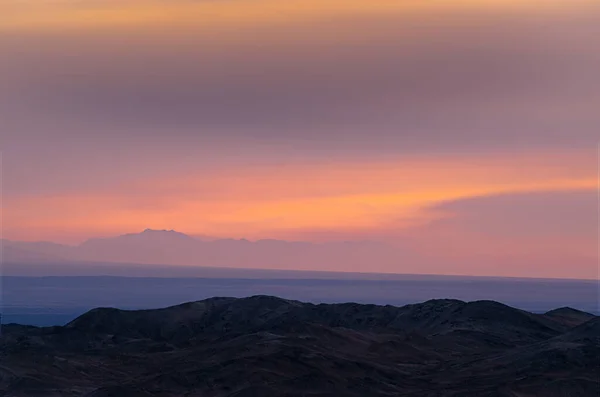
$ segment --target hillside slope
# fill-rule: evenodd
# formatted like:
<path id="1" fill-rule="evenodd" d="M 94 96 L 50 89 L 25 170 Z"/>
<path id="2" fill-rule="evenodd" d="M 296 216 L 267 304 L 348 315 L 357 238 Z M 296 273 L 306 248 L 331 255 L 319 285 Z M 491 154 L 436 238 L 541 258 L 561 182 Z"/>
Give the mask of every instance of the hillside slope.
<path id="1" fill-rule="evenodd" d="M 260 396 L 521 396 L 597 396 L 600 389 L 600 361 L 599 318 L 579 312 L 575 317 L 586 321 L 564 320 L 564 314 L 533 314 L 491 301 L 465 302 L 454 300 L 437 300 L 401 307 L 352 304 L 317 305 L 267 296 L 256 296 L 248 298 L 214 298 L 161 309 L 130 311 L 107 308 L 94 309 L 63 327 L 40 328 L 8 325 L 0 342 L 0 396 L 82 396 L 91 397 L 130 396 L 163 397 L 170 396 L 227 397 Z"/>

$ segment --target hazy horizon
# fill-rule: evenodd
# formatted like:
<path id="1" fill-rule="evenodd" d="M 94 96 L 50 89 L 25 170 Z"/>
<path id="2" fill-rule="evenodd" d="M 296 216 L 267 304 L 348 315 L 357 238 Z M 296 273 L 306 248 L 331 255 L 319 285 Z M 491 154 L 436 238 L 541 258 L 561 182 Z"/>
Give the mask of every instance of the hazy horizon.
<path id="1" fill-rule="evenodd" d="M 422 302 L 433 299 L 457 299 L 465 301 L 492 300 L 525 310 L 541 313 L 562 307 L 569 307 L 600 315 L 596 281 L 483 278 L 473 277 L 406 276 L 370 278 L 359 275 L 337 278 L 332 274 L 324 278 L 300 272 L 291 277 L 276 271 L 213 273 L 205 272 L 203 277 L 191 277 L 176 270 L 167 277 L 149 277 L 141 275 L 137 277 L 111 276 L 71 276 L 35 277 L 7 276 L 5 282 L 3 313 L 5 321 L 36 325 L 62 325 L 91 309 L 98 307 L 112 307 L 124 309 L 155 309 L 215 297 L 246 297 L 258 295 L 267 295 L 315 303 L 357 303 L 400 306 Z"/>
<path id="2" fill-rule="evenodd" d="M 173 230 L 214 239 L 305 241 L 328 247 L 320 252 L 258 243 L 254 246 L 208 244 L 202 249 L 183 242 L 91 243 L 68 252 L 59 247 L 12 247 L 6 255 L 52 262 L 64 256 L 84 260 L 317 270 L 457 274 L 598 279 L 597 213 L 600 49 L 593 38 L 600 36 L 600 6 L 596 1 L 484 0 L 477 1 L 253 0 L 199 1 L 173 0 L 26 1 L 8 0 L 0 3 L 0 151 L 2 155 L 2 238 L 13 241 L 48 241 L 73 245 L 98 237 L 112 237 L 144 230 Z M 380 248 L 351 246 L 344 251 L 333 246 L 341 241 L 371 241 Z"/>
<path id="3" fill-rule="evenodd" d="M 51 276 L 56 275 L 115 275 L 132 276 L 128 272 L 107 273 L 111 265 L 123 266 L 123 269 L 133 269 L 138 276 L 151 276 L 157 269 L 168 270 L 158 277 L 170 277 L 168 269 L 175 274 L 186 268 L 202 270 L 221 269 L 225 271 L 260 270 L 305 273 L 317 273 L 369 275 L 385 274 L 390 275 L 471 276 L 508 278 L 597 280 L 594 274 L 583 275 L 568 271 L 557 272 L 540 276 L 534 267 L 524 268 L 517 272 L 511 269 L 506 270 L 506 262 L 487 264 L 477 269 L 472 269 L 439 254 L 427 257 L 421 256 L 408 244 L 401 245 L 372 241 L 341 241 L 319 242 L 275 240 L 218 239 L 190 236 L 174 230 L 157 230 L 147 229 L 139 233 L 129 233 L 114 237 L 93 238 L 76 245 L 63 245 L 50 242 L 33 242 L 2 240 L 3 275 Z M 345 267 L 336 266 L 343 263 Z M 20 268 L 28 269 L 20 272 Z"/>

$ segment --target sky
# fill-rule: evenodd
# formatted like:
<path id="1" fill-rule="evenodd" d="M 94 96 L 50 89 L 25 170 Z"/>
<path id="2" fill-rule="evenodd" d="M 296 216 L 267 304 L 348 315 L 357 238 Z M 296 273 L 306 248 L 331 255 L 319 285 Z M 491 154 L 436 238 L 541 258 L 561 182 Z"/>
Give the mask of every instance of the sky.
<path id="1" fill-rule="evenodd" d="M 151 229 L 174 229 L 188 234 L 232 238 L 321 241 L 373 239 L 412 249 L 411 269 L 418 269 L 420 258 L 461 262 L 472 275 L 503 268 L 503 274 L 597 278 L 597 243 L 598 136 L 600 129 L 600 46 L 600 6 L 593 0 L 550 1 L 532 0 L 377 0 L 121 0 L 3 0 L 0 5 L 0 143 L 2 154 L 2 235 L 6 239 L 77 244 L 87 239 Z M 391 265 L 386 271 L 406 272 L 405 264 Z M 331 270 L 344 270 L 344 263 L 331 263 Z"/>

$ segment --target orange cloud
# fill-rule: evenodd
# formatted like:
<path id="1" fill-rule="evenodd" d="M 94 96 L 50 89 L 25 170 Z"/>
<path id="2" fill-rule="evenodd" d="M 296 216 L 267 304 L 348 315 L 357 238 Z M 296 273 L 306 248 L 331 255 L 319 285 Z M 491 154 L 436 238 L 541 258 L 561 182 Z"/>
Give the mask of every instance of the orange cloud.
<path id="1" fill-rule="evenodd" d="M 351 230 L 384 228 L 391 220 L 405 220 L 406 227 L 430 220 L 432 214 L 421 210 L 440 202 L 506 193 L 589 190 L 596 188 L 597 181 L 590 156 L 578 154 L 525 154 L 509 158 L 499 156 L 481 157 L 421 158 L 388 162 L 360 162 L 224 169 L 209 174 L 202 172 L 143 180 L 135 180 L 106 189 L 41 197 L 21 197 L 8 199 L 4 230 L 21 238 L 26 237 L 29 231 L 74 230 L 84 235 L 129 232 L 149 227 L 175 229 L 187 232 L 226 237 L 279 237 L 273 234 L 293 230 Z"/>
<path id="2" fill-rule="evenodd" d="M 458 10 L 537 12 L 544 11 L 563 12 L 567 9 L 593 5 L 592 0 L 572 0 L 567 4 L 560 2 L 509 0 L 455 0 L 411 1 L 381 0 L 374 2 L 359 0 L 259 0 L 245 1 L 233 0 L 213 2 L 161 1 L 142 1 L 138 0 L 114 1 L 103 1 L 84 4 L 80 2 L 64 1 L 21 1 L 9 0 L 2 3 L 0 23 L 0 30 L 51 30 L 153 26 L 159 25 L 178 26 L 186 25 L 200 27 L 244 26 L 304 22 L 320 18 L 338 18 L 346 16 L 388 15 L 392 13 L 425 12 L 450 12 Z"/>

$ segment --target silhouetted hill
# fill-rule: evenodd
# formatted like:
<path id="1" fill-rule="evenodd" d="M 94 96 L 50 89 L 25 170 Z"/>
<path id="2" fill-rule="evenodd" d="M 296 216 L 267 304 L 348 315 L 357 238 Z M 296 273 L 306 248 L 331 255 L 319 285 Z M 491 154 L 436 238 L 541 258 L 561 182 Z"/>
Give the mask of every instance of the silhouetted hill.
<path id="1" fill-rule="evenodd" d="M 571 327 L 582 324 L 586 322 L 595 317 L 595 316 L 589 313 L 567 307 L 563 307 L 549 311 L 550 312 L 545 313 L 545 316 L 555 321 L 563 324 L 568 327 Z"/>
<path id="2" fill-rule="evenodd" d="M 581 324 L 562 335 L 558 338 L 561 340 L 573 342 L 579 342 L 584 341 L 591 340 L 596 343 L 600 343 L 600 317 L 592 316 L 593 318 Z"/>
<path id="3" fill-rule="evenodd" d="M 488 382 L 492 382 L 498 378 L 504 378 L 512 391 L 517 395 L 534 396 L 590 396 L 600 393 L 600 318 L 594 318 L 556 337 L 483 359 L 475 361 L 463 367 L 456 367 L 448 373 L 464 382 L 476 379 L 483 389 Z"/>
<path id="4" fill-rule="evenodd" d="M 13 396 L 166 396 L 308 396 L 596 396 L 600 388 L 600 379 L 596 376 L 600 367 L 600 323 L 597 317 L 576 326 L 569 326 L 563 319 L 565 313 L 574 314 L 569 310 L 537 315 L 491 301 L 434 300 L 401 307 L 353 304 L 313 304 L 267 296 L 254 296 L 249 298 L 213 298 L 160 309 L 128 311 L 110 308 L 100 308 L 89 311 L 63 327 L 42 328 L 8 325 L 0 342 L 0 395 Z"/>
<path id="5" fill-rule="evenodd" d="M 144 337 L 169 339 L 190 337 L 200 333 L 244 333 L 268 330 L 290 331 L 308 323 L 331 327 L 341 327 L 355 330 L 407 332 L 417 332 L 430 337 L 438 337 L 453 333 L 484 333 L 502 340 L 506 343 L 523 344 L 545 339 L 558 335 L 565 328 L 562 324 L 540 315 L 536 315 L 495 302 L 487 301 L 465 302 L 457 300 L 432 300 L 425 303 L 401 307 L 353 304 L 322 304 L 318 305 L 265 296 L 255 296 L 246 299 L 216 298 L 175 306 L 163 309 L 128 311 L 106 308 L 94 309 L 68 324 L 66 328 L 88 332 L 118 334 L 133 337 Z"/>

